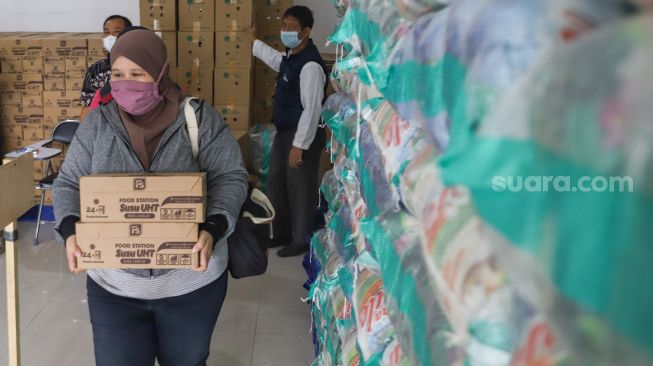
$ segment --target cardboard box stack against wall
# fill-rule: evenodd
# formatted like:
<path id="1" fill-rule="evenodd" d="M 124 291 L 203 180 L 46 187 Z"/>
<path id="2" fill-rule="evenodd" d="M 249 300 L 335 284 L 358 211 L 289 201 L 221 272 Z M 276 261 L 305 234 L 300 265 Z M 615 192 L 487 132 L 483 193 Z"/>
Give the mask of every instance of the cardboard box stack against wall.
<path id="1" fill-rule="evenodd" d="M 287 8 L 293 6 L 293 0 L 255 0 L 256 16 L 255 23 L 257 31 L 257 38 L 281 52 L 286 49 L 280 39 L 280 34 L 283 14 Z M 274 103 L 274 97 L 277 73 L 259 60 L 256 60 L 255 69 L 254 116 L 255 123 L 271 123 Z"/>
<path id="2" fill-rule="evenodd" d="M 14 32 L 0 34 L 0 153 L 4 154 L 17 148 L 51 137 L 54 127 L 60 122 L 67 119 L 79 119 L 81 108 L 79 99 L 85 74 L 88 66 L 106 57 L 102 44 L 102 35 L 95 33 L 55 33 Z M 35 161 L 34 180 L 42 179 L 44 172 L 43 162 Z M 55 169 L 62 165 L 65 154 L 65 153 L 51 160 Z M 51 196 L 49 190 L 46 194 L 46 204 L 51 204 Z M 35 191 L 35 199 L 40 196 L 40 192 Z"/>
<path id="3" fill-rule="evenodd" d="M 145 175 L 125 174 L 84 176 L 80 178 L 80 221 L 76 226 L 77 241 L 82 253 L 77 262 L 79 268 L 116 268 L 149 269 L 189 268 L 198 266 L 199 253 L 192 253 L 192 249 L 198 240 L 198 225 L 205 220 L 206 181 L 205 173 L 177 173 L 173 174 L 149 174 Z"/>
<path id="4" fill-rule="evenodd" d="M 251 0 L 232 0 L 226 1 L 192 0 L 185 1 L 163 0 L 140 0 L 141 25 L 154 30 L 165 40 L 169 51 L 169 64 L 175 66 L 176 80 L 182 89 L 189 94 L 203 99 L 215 107 L 218 112 L 224 117 L 237 140 L 245 135 L 252 123 L 253 88 L 251 42 L 245 31 L 247 26 L 253 25 L 253 5 Z"/>

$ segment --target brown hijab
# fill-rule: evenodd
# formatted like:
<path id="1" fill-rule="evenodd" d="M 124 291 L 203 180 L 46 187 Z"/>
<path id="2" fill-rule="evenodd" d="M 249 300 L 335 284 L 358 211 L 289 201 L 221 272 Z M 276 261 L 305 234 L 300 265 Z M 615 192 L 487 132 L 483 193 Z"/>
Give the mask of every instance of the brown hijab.
<path id="1" fill-rule="evenodd" d="M 119 57 L 124 56 L 141 67 L 155 80 L 162 76 L 158 85 L 160 94 L 166 97 L 151 111 L 143 115 L 132 115 L 125 111 L 118 105 L 119 112 L 123 123 L 128 133 L 132 145 L 143 166 L 148 170 L 156 149 L 166 129 L 176 121 L 180 104 L 184 97 L 169 77 L 169 67 L 167 61 L 167 51 L 164 42 L 153 32 L 143 29 L 135 29 L 120 36 L 113 47 L 110 56 L 112 65 Z"/>

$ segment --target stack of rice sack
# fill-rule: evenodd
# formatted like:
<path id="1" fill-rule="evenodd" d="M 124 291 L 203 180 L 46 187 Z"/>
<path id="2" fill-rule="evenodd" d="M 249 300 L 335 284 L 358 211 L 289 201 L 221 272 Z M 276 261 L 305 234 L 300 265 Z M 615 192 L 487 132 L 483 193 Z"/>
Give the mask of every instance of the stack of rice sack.
<path id="1" fill-rule="evenodd" d="M 645 264 L 653 255 L 643 244 L 649 233 L 644 218 L 651 217 L 650 152 L 650 124 L 644 122 L 653 92 L 644 71 L 652 38 L 644 20 L 615 24 L 593 34 L 593 27 L 621 19 L 621 4 L 618 0 L 589 1 L 457 0 L 450 2 L 337 1 L 343 19 L 331 38 L 340 53 L 331 78 L 338 93 L 327 101 L 323 118 L 334 133 L 331 144 L 334 169 L 326 175 L 321 189 L 329 202 L 326 228 L 314 237 L 313 246 L 323 266 L 338 262 L 338 271 L 323 271 L 313 288 L 314 314 L 322 347 L 315 364 L 502 365 L 612 364 L 618 360 L 631 364 L 651 364 L 650 339 L 644 336 L 652 317 L 644 313 L 651 300 L 642 282 L 650 273 Z M 632 175 L 642 186 L 635 196 L 596 196 L 495 192 L 492 177 L 541 174 L 578 176 L 596 173 Z M 578 62 L 582 55 L 590 54 L 593 67 Z M 614 46 L 600 49 L 600 42 L 608 42 Z M 607 80 L 594 88 L 596 78 Z"/>

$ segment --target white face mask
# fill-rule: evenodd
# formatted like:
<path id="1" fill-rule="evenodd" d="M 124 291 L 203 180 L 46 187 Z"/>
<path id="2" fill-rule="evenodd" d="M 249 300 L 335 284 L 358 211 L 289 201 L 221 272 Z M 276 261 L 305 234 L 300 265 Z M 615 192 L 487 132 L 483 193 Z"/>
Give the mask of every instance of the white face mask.
<path id="1" fill-rule="evenodd" d="M 104 38 L 103 39 L 103 45 L 107 52 L 110 52 L 117 39 L 117 37 L 111 35 Z"/>

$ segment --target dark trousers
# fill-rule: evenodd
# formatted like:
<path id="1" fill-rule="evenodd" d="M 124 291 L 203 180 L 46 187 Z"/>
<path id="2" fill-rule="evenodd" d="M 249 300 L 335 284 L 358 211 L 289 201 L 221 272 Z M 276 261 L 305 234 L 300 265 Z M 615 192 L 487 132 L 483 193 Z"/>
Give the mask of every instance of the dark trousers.
<path id="1" fill-rule="evenodd" d="M 315 139 L 308 150 L 303 152 L 302 165 L 297 169 L 289 168 L 288 161 L 296 130 L 294 129 L 278 132 L 275 136 L 270 159 L 270 168 L 267 189 L 268 196 L 276 211 L 276 215 L 273 223 L 274 235 L 275 240 L 298 246 L 308 245 L 315 222 L 315 211 L 318 201 L 319 194 L 318 189 L 318 174 L 321 152 L 325 144 L 325 134 L 323 128 L 318 128 Z"/>
<path id="2" fill-rule="evenodd" d="M 209 354 L 211 339 L 227 289 L 228 275 L 226 270 L 221 277 L 212 283 L 186 295 L 155 300 L 143 300 L 118 296 L 107 291 L 89 277 L 87 281 L 87 289 L 89 308 L 93 334 L 96 366 L 153 366 L 156 358 L 161 366 L 188 366 L 205 365 Z"/>

